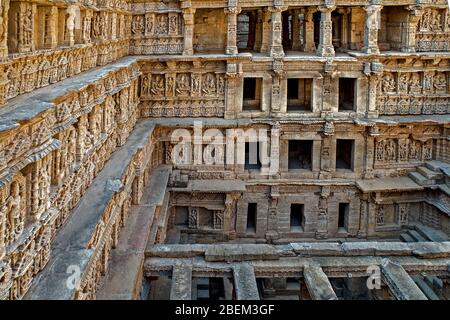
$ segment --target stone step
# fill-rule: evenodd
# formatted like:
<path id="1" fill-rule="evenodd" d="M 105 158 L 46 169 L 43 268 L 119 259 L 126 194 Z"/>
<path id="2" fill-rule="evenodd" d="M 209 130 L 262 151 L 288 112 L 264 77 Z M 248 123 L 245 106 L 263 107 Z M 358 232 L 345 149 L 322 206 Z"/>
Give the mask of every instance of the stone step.
<path id="1" fill-rule="evenodd" d="M 411 236 L 406 233 L 402 233 L 400 236 L 400 240 L 404 242 L 416 242 Z"/>
<path id="2" fill-rule="evenodd" d="M 440 190 L 446 194 L 448 196 L 450 196 L 450 187 L 444 184 L 442 184 L 438 186 Z"/>
<path id="3" fill-rule="evenodd" d="M 416 241 L 419 242 L 428 242 L 431 241 L 427 239 L 417 232 L 418 231 L 412 230 L 408 230 L 407 233 L 410 236 Z"/>
<path id="4" fill-rule="evenodd" d="M 412 277 L 414 281 L 420 289 L 425 295 L 429 300 L 440 300 L 439 298 L 430 286 L 424 281 L 423 277 L 418 276 L 414 276 Z"/>
<path id="5" fill-rule="evenodd" d="M 449 168 L 450 166 L 450 164 L 448 163 L 436 160 L 430 160 L 432 161 L 427 161 L 425 164 L 426 167 L 431 170 L 434 171 L 438 172 L 442 168 Z"/>
<path id="6" fill-rule="evenodd" d="M 407 175 L 412 179 L 418 184 L 424 186 L 428 185 L 432 185 L 436 183 L 436 181 L 431 179 L 429 179 L 424 176 L 418 172 L 411 172 Z"/>
<path id="7" fill-rule="evenodd" d="M 433 171 L 426 167 L 425 167 L 422 166 L 417 168 L 417 171 L 422 175 L 428 179 L 432 179 L 436 180 L 441 179 L 443 178 L 443 174 L 439 171 Z"/>
<path id="8" fill-rule="evenodd" d="M 447 241 L 449 240 L 448 236 L 444 233 L 438 230 L 419 224 L 418 224 L 416 225 L 415 226 L 415 231 L 416 231 L 425 238 L 435 242 L 440 242 Z"/>
<path id="9" fill-rule="evenodd" d="M 436 290 L 442 289 L 443 287 L 443 281 L 436 276 L 427 276 L 425 277 L 424 278 L 425 282 L 432 288 Z"/>

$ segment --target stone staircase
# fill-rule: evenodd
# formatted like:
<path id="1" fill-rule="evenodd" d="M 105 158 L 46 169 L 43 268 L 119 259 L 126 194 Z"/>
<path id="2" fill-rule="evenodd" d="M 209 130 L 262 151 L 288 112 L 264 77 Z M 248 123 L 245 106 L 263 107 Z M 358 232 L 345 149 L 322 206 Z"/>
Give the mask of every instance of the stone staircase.
<path id="1" fill-rule="evenodd" d="M 414 224 L 408 226 L 410 229 L 400 235 L 400 239 L 404 242 L 438 242 L 449 241 L 448 236 L 444 232 L 425 226 L 421 224 Z M 439 296 L 435 293 L 441 291 L 443 287 L 443 283 L 442 280 L 435 276 L 421 276 L 417 275 L 412 277 L 412 278 L 417 285 L 426 296 L 430 300 L 440 300 Z"/>
<path id="2" fill-rule="evenodd" d="M 417 167 L 416 171 L 411 172 L 407 175 L 418 184 L 425 187 L 440 185 L 445 185 L 443 172 L 441 170 L 445 169 L 450 168 L 450 164 L 439 161 L 433 160 L 425 163 L 425 165 Z"/>

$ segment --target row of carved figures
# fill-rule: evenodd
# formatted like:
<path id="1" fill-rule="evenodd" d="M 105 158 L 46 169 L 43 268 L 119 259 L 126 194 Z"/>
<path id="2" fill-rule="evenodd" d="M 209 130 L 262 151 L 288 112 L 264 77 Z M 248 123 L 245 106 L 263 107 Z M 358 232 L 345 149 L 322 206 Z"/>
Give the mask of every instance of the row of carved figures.
<path id="1" fill-rule="evenodd" d="M 166 14 L 157 14 L 137 15 L 133 16 L 132 24 L 131 29 L 132 34 L 137 35 L 141 35 L 145 33 L 147 35 L 165 36 L 170 35 L 182 35 L 182 19 L 180 13 L 170 13 Z"/>
<path id="2" fill-rule="evenodd" d="M 444 72 L 426 71 L 424 72 L 399 72 L 395 73 L 391 72 L 385 72 L 380 82 L 379 91 L 380 94 L 418 94 L 422 93 L 437 94 L 444 94 L 448 93 L 448 73 Z"/>
<path id="3" fill-rule="evenodd" d="M 179 73 L 177 74 L 146 74 L 142 76 L 141 87 L 141 93 L 143 97 L 163 98 L 174 97 L 215 97 L 220 96 L 224 97 L 226 80 L 224 74 L 209 73 L 201 74 Z"/>
<path id="4" fill-rule="evenodd" d="M 93 68 L 99 65 L 104 65 L 120 58 L 127 54 L 127 49 L 122 42 L 103 45 L 81 48 L 73 50 L 69 50 L 63 53 L 55 53 L 45 56 L 35 56 L 24 59 L 18 59 L 9 64 L 2 77 L 6 77 L 0 87 L 3 85 L 3 90 L 0 90 L 0 103 L 4 102 L 26 92 L 30 92 L 35 89 L 49 85 Z"/>
<path id="5" fill-rule="evenodd" d="M 425 10 L 418 24 L 417 29 L 418 33 L 425 32 L 437 32 L 450 31 L 450 15 L 447 9 L 442 10 L 440 9 L 431 9 L 425 9 Z"/>
<path id="6" fill-rule="evenodd" d="M 376 163 L 383 163 L 415 161 L 422 161 L 431 160 L 433 157 L 433 140 L 431 139 L 424 142 L 412 139 L 397 139 L 394 138 L 390 139 L 377 139 L 375 148 L 376 150 L 375 156 Z"/>

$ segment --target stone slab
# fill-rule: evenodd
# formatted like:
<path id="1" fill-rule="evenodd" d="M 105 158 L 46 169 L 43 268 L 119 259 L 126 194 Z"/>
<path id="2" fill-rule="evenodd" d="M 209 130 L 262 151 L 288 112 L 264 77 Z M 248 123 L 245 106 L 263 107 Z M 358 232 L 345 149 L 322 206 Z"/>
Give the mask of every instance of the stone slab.
<path id="1" fill-rule="evenodd" d="M 365 193 L 371 192 L 390 191 L 408 191 L 423 190 L 423 187 L 419 185 L 410 178 L 405 176 L 406 177 L 391 177 L 387 178 L 371 179 L 357 180 L 356 184 L 359 189 Z"/>
<path id="2" fill-rule="evenodd" d="M 223 245 L 212 246 L 208 246 L 205 252 L 205 261 L 238 261 L 257 260 L 262 259 L 264 260 L 279 259 L 280 255 L 279 251 L 273 246 L 264 244 L 248 244 L 244 245 L 238 244 L 221 244 Z"/>
<path id="3" fill-rule="evenodd" d="M 337 297 L 334 291 L 328 278 L 319 265 L 313 264 L 304 267 L 303 273 L 305 282 L 309 292 L 313 300 L 337 300 Z"/>
<path id="4" fill-rule="evenodd" d="M 192 265 L 178 265 L 173 267 L 172 276 L 172 283 L 170 295 L 170 300 L 191 300 L 192 286 Z"/>
<path id="5" fill-rule="evenodd" d="M 250 264 L 246 263 L 238 263 L 233 268 L 233 272 L 235 288 L 236 292 L 237 300 L 260 300 L 259 296 L 256 280 L 254 269 Z"/>
<path id="6" fill-rule="evenodd" d="M 401 265 L 394 263 L 388 259 L 384 259 L 381 265 L 381 271 L 384 281 L 389 288 L 394 297 L 399 300 L 427 300 L 427 298 L 419 288 Z"/>

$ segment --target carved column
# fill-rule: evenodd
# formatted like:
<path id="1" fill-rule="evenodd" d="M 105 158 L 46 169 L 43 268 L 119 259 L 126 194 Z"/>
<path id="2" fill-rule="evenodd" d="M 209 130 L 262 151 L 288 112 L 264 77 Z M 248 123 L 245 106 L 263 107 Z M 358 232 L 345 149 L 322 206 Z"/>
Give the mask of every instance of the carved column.
<path id="1" fill-rule="evenodd" d="M 282 12 L 288 8 L 286 7 L 276 6 L 269 9 L 271 13 L 271 34 L 270 51 L 270 55 L 273 57 L 280 58 L 284 56 L 284 52 L 282 42 Z"/>
<path id="2" fill-rule="evenodd" d="M 267 7 L 262 10 L 262 18 L 261 22 L 262 34 L 261 45 L 260 52 L 264 53 L 268 53 L 269 51 L 270 40 L 271 34 L 270 36 L 271 30 L 271 22 L 270 24 L 271 15 Z"/>
<path id="3" fill-rule="evenodd" d="M 316 46 L 314 40 L 314 24 L 313 15 L 316 11 L 316 9 L 310 8 L 306 9 L 304 24 L 305 24 L 304 29 L 304 52 L 309 52 L 311 53 L 316 52 Z"/>
<path id="4" fill-rule="evenodd" d="M 90 10 L 86 10 L 85 12 L 85 16 L 83 20 L 83 24 L 82 37 L 84 43 L 90 43 L 91 39 L 90 33 L 91 35 L 92 19 L 92 11 Z"/>
<path id="5" fill-rule="evenodd" d="M 239 82 L 240 69 L 240 65 L 236 63 L 228 63 L 227 65 L 226 80 L 227 78 L 226 99 L 227 103 L 226 104 L 226 108 L 224 117 L 227 119 L 231 119 L 236 118 L 237 112 L 236 108 L 237 106 L 237 102 L 238 90 L 243 90 L 238 86 Z"/>
<path id="6" fill-rule="evenodd" d="M 237 42 L 237 15 L 240 13 L 241 9 L 235 6 L 231 6 L 227 8 L 225 8 L 225 12 L 227 15 L 227 39 L 226 54 L 230 55 L 234 55 L 238 53 Z"/>
<path id="7" fill-rule="evenodd" d="M 328 186 L 323 186 L 320 193 L 319 204 L 319 210 L 317 220 L 316 239 L 327 239 L 328 237 L 328 197 L 330 196 L 331 192 L 330 187 Z"/>
<path id="8" fill-rule="evenodd" d="M 379 54 L 378 39 L 378 34 L 380 27 L 380 13 L 383 6 L 377 5 L 370 5 L 364 7 L 366 14 L 365 28 L 364 39 L 364 45 L 363 52 L 369 54 Z"/>
<path id="9" fill-rule="evenodd" d="M 416 35 L 417 25 L 423 14 L 423 9 L 418 6 L 409 6 L 408 9 L 410 13 L 409 14 L 408 19 L 407 26 L 404 30 L 405 34 L 404 35 L 405 42 L 402 51 L 407 52 L 415 52 L 416 42 Z"/>
<path id="10" fill-rule="evenodd" d="M 9 22 L 8 28 L 9 28 L 8 32 L 14 31 L 10 36 L 8 41 L 8 45 L 12 48 L 13 52 L 20 52 L 18 53 L 33 51 L 34 49 L 34 32 L 35 26 L 34 17 L 35 19 L 36 6 L 26 2 L 14 2 L 10 4 L 10 9 L 8 10 L 13 10 L 19 20 L 15 23 Z"/>
<path id="11" fill-rule="evenodd" d="M 272 95 L 271 99 L 272 103 L 272 108 L 271 112 L 273 112 L 275 116 L 276 115 L 280 113 L 281 109 L 282 98 L 281 93 L 281 83 L 284 76 L 284 72 L 283 70 L 284 66 L 282 60 L 275 59 L 273 62 L 273 70 L 274 74 L 273 76 L 272 91 Z"/>
<path id="12" fill-rule="evenodd" d="M 75 43 L 75 26 L 76 12 L 77 6 L 72 5 L 67 8 L 67 15 L 66 25 L 68 38 L 68 42 L 69 46 L 73 46 Z"/>
<path id="13" fill-rule="evenodd" d="M 269 175 L 272 177 L 280 177 L 280 168 L 279 164 L 280 154 L 280 124 L 276 121 L 271 128 L 270 145 L 270 160 Z"/>
<path id="14" fill-rule="evenodd" d="M 115 40 L 117 37 L 116 30 L 117 30 L 116 26 L 117 20 L 117 15 L 116 13 L 112 13 L 110 16 L 111 21 L 110 25 L 111 31 L 111 36 L 110 34 L 111 40 Z"/>
<path id="15" fill-rule="evenodd" d="M 50 48 L 56 48 L 58 45 L 58 24 L 57 26 L 58 20 L 58 7 L 54 6 L 52 6 L 50 10 L 50 40 Z"/>
<path id="16" fill-rule="evenodd" d="M 331 179 L 331 174 L 332 170 L 331 165 L 331 155 L 330 157 L 332 139 L 335 133 L 334 123 L 328 120 L 324 125 L 322 136 L 321 154 L 320 161 L 320 170 L 319 179 Z"/>
<path id="17" fill-rule="evenodd" d="M 326 5 L 318 8 L 321 13 L 320 30 L 320 37 L 319 46 L 317 50 L 318 55 L 326 57 L 335 55 L 335 53 L 332 41 L 332 23 L 331 14 L 335 7 L 334 5 Z"/>
<path id="18" fill-rule="evenodd" d="M 262 40 L 263 32 L 263 16 L 264 14 L 262 9 L 258 9 L 256 15 L 256 28 L 255 32 L 256 36 L 255 35 L 254 50 L 257 51 L 261 51 Z"/>
<path id="19" fill-rule="evenodd" d="M 341 33 L 341 37 L 340 48 L 344 50 L 349 49 L 349 45 L 348 32 L 349 32 L 348 28 L 349 16 L 351 13 L 351 9 L 349 8 L 342 8 L 337 11 L 341 14 L 342 14 Z"/>
<path id="20" fill-rule="evenodd" d="M 271 192 L 269 200 L 269 209 L 268 224 L 267 231 L 265 236 L 269 243 L 279 238 L 278 227 L 277 223 L 278 221 L 277 215 L 278 209 L 278 201 L 280 196 L 279 187 L 280 186 L 272 186 L 271 188 Z"/>
<path id="21" fill-rule="evenodd" d="M 193 47 L 194 27 L 194 23 L 195 9 L 189 8 L 183 10 L 184 30 L 184 46 L 183 55 L 192 55 L 194 54 Z"/>
<path id="22" fill-rule="evenodd" d="M 360 210 L 359 229 L 356 236 L 359 238 L 365 238 L 367 237 L 368 207 L 368 202 L 366 199 L 367 195 L 363 195 L 363 197 L 360 202 Z"/>
<path id="23" fill-rule="evenodd" d="M 7 58 L 8 54 L 7 38 L 8 30 L 8 17 L 9 5 L 9 1 L 0 1 L 0 60 L 4 59 L 2 58 Z"/>
<path id="24" fill-rule="evenodd" d="M 377 104 L 376 106 L 377 98 L 377 90 L 380 79 L 382 72 L 383 65 L 380 63 L 372 62 L 370 71 L 368 88 L 369 92 L 368 99 L 368 110 L 367 114 L 368 118 L 374 118 L 378 117 Z"/>
<path id="25" fill-rule="evenodd" d="M 298 10 L 292 10 L 292 50 L 299 51 L 301 48 L 300 35 L 300 31 L 301 23 L 299 17 L 300 11 Z"/>

